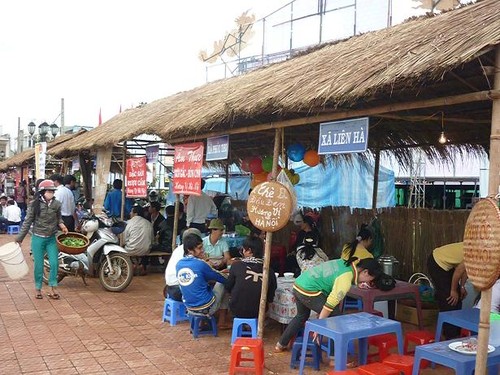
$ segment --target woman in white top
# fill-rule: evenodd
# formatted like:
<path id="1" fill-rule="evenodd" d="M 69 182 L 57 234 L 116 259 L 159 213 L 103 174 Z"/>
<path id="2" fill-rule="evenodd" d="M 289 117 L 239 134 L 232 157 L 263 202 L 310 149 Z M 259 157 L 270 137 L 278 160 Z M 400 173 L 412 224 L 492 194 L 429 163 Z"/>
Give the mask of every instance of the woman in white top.
<path id="1" fill-rule="evenodd" d="M 494 313 L 500 313 L 500 278 L 499 278 L 492 287 L 491 308 L 491 312 Z M 480 308 L 481 304 L 481 302 L 480 297 L 478 301 L 474 307 L 476 308 Z"/>
<path id="2" fill-rule="evenodd" d="M 3 215 L 4 217 L 7 221 L 7 225 L 20 225 L 21 219 L 21 209 L 16 205 L 14 200 L 10 199 L 7 201 L 7 205 L 3 210 Z"/>
<path id="3" fill-rule="evenodd" d="M 328 256 L 319 248 L 315 242 L 315 238 L 313 234 L 306 234 L 303 241 L 302 245 L 297 248 L 296 258 L 299 266 L 302 272 L 319 264 L 329 260 Z"/>

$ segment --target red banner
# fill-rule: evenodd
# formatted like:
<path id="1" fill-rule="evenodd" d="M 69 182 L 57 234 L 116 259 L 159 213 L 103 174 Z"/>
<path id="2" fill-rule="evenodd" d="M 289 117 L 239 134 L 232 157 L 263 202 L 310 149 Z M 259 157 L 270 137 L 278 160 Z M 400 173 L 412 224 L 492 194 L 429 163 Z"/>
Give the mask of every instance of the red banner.
<path id="1" fill-rule="evenodd" d="M 201 195 L 201 176 L 203 160 L 204 146 L 202 142 L 180 145 L 174 147 L 174 168 L 173 191 L 175 194 L 196 195 Z"/>
<path id="2" fill-rule="evenodd" d="M 146 157 L 131 158 L 126 160 L 126 197 L 133 198 L 138 198 L 147 197 L 146 162 Z"/>

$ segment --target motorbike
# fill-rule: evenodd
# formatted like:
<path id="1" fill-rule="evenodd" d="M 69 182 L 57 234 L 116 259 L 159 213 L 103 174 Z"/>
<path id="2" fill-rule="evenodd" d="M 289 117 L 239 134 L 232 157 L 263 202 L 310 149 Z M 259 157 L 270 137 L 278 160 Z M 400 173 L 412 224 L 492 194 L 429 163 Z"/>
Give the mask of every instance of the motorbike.
<path id="1" fill-rule="evenodd" d="M 119 292 L 124 290 L 131 283 L 133 276 L 133 267 L 132 262 L 125 249 L 119 245 L 119 239 L 117 235 L 123 233 L 126 223 L 109 218 L 106 214 L 94 215 L 89 214 L 81 219 L 81 230 L 86 235 L 90 242 L 86 252 L 79 254 L 68 254 L 60 251 L 59 256 L 58 282 L 62 281 L 66 276 L 81 276 L 85 285 L 87 284 L 85 279 L 86 275 L 98 276 L 101 286 L 106 290 L 113 292 Z M 48 259 L 45 259 L 44 266 L 44 281 L 48 280 L 48 273 L 50 268 Z"/>

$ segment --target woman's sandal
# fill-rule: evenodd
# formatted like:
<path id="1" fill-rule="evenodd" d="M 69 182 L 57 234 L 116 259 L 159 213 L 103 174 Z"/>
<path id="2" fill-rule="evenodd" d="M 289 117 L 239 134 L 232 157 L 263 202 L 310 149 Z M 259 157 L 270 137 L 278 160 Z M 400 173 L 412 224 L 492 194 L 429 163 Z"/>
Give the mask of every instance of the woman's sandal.
<path id="1" fill-rule="evenodd" d="M 274 350 L 275 353 L 282 353 L 286 351 L 287 351 L 287 346 L 282 346 L 279 342 L 277 343 L 276 344 Z"/>
<path id="2" fill-rule="evenodd" d="M 37 291 L 35 297 L 37 299 L 43 299 L 43 297 L 41 291 Z"/>
<path id="3" fill-rule="evenodd" d="M 47 296 L 51 299 L 58 300 L 60 299 L 60 295 L 57 293 L 48 293 Z"/>

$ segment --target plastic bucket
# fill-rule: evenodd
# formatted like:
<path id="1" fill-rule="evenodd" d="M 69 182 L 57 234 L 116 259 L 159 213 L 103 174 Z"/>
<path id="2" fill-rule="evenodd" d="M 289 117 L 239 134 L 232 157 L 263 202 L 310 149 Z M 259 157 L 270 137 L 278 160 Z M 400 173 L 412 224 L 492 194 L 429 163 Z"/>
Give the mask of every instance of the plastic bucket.
<path id="1" fill-rule="evenodd" d="M 7 274 L 11 279 L 15 280 L 20 279 L 27 275 L 29 271 L 28 265 L 27 264 L 22 253 L 21 247 L 15 242 L 11 242 L 4 245 L 0 247 L 0 262 L 3 266 Z"/>

